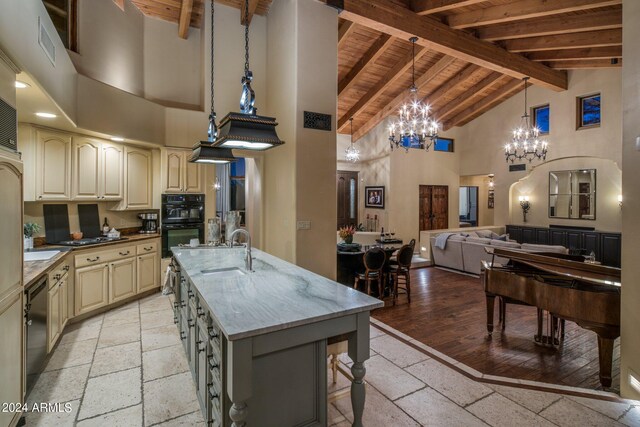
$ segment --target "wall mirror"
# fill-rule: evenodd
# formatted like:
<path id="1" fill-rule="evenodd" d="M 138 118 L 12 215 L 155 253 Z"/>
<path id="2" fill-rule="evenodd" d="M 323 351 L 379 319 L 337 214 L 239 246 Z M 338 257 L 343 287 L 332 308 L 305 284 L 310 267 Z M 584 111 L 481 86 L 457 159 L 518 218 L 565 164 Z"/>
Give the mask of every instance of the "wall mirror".
<path id="1" fill-rule="evenodd" d="M 549 217 L 554 218 L 592 220 L 596 219 L 596 169 L 580 169 L 582 170 L 559 171 L 549 172 Z"/>

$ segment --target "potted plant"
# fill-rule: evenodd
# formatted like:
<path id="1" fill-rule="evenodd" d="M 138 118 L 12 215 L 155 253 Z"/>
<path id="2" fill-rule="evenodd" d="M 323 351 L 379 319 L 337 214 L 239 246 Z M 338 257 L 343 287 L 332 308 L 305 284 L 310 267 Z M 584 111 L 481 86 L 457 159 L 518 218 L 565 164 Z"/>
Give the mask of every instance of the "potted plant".
<path id="1" fill-rule="evenodd" d="M 343 227 L 339 229 L 339 235 L 343 242 L 347 244 L 351 244 L 353 241 L 353 235 L 354 235 L 356 231 L 355 227 L 351 226 L 347 227 Z"/>
<path id="2" fill-rule="evenodd" d="M 34 235 L 38 233 L 42 228 L 36 223 L 25 223 L 23 227 L 24 239 L 24 250 L 33 249 L 33 239 Z"/>

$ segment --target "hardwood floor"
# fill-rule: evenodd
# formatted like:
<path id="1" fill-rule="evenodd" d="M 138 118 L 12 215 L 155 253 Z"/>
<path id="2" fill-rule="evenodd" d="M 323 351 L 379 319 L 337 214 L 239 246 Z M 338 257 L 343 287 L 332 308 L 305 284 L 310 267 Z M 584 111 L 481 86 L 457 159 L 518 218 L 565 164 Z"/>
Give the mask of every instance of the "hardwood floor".
<path id="1" fill-rule="evenodd" d="M 536 311 L 535 307 L 508 305 L 505 332 L 498 324 L 491 340 L 487 336 L 485 294 L 478 278 L 434 268 L 411 270 L 411 292 L 412 302 L 408 305 L 406 295 L 402 293 L 394 307 L 389 299 L 383 308 L 372 312 L 373 317 L 437 350 L 485 374 L 602 390 L 598 377 L 599 366 L 596 334 L 567 321 L 564 345 L 557 350 L 539 346 L 532 340 L 536 329 Z M 613 380 L 611 391 L 619 392 L 619 365 L 620 351 L 618 338 L 614 347 Z M 496 324 L 498 310 L 496 304 Z"/>

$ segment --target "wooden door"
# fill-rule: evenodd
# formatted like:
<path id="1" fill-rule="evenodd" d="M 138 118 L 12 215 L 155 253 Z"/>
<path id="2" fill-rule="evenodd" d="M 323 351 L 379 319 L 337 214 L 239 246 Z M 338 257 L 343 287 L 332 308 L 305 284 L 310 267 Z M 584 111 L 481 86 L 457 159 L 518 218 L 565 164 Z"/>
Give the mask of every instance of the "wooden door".
<path id="1" fill-rule="evenodd" d="M 444 229 L 448 228 L 448 186 L 440 186 L 420 185 L 419 190 L 419 221 L 420 231 Z"/>
<path id="2" fill-rule="evenodd" d="M 358 226 L 358 172 L 348 171 L 337 171 L 337 228 L 351 225 Z"/>
<path id="3" fill-rule="evenodd" d="M 10 402 L 19 403 L 23 402 L 23 338 L 24 323 L 23 310 L 23 292 L 20 290 L 0 300 L 0 344 L 0 389 L 0 402 Z M 4 426 L 15 425 L 22 414 L 20 412 L 0 411 L 0 425 Z"/>
<path id="4" fill-rule="evenodd" d="M 185 171 L 184 170 L 184 151 L 167 150 L 166 155 L 166 167 L 165 171 L 166 175 L 165 186 L 165 192 L 170 193 L 178 193 L 184 191 L 184 184 L 183 180 Z"/>
<path id="5" fill-rule="evenodd" d="M 126 209 L 145 209 L 152 208 L 152 169 L 151 154 L 148 150 L 133 148 L 126 148 L 125 153 L 125 173 L 126 171 L 125 185 Z"/>
<path id="6" fill-rule="evenodd" d="M 187 161 L 188 153 L 183 153 L 184 163 L 184 191 L 188 193 L 202 193 L 201 178 L 201 165 L 196 163 L 192 163 Z"/>
<path id="7" fill-rule="evenodd" d="M 109 284 L 108 280 L 109 264 L 101 264 L 101 265 L 77 268 L 75 274 L 75 305 L 76 307 L 75 314 L 79 315 L 107 305 L 109 298 Z"/>
<path id="8" fill-rule="evenodd" d="M 134 257 L 131 257 L 115 261 L 110 264 L 109 279 L 109 303 L 113 303 L 130 297 L 136 294 L 136 260 Z"/>
<path id="9" fill-rule="evenodd" d="M 140 293 L 159 286 L 158 279 L 159 268 L 158 263 L 158 257 L 157 253 L 148 253 L 150 254 L 139 255 L 137 258 L 137 292 Z"/>
<path id="10" fill-rule="evenodd" d="M 38 200 L 69 200 L 71 195 L 71 137 L 65 134 L 49 132 L 37 130 L 36 195 Z"/>
<path id="11" fill-rule="evenodd" d="M 124 148 L 120 145 L 103 142 L 102 147 L 100 185 L 101 198 L 108 200 L 119 200 L 123 198 L 124 152 Z"/>
<path id="12" fill-rule="evenodd" d="M 5 158 L 0 152 L 0 201 L 0 236 L 2 236 L 2 245 L 0 245 L 0 257 L 3 267 L 0 279 L 0 302 L 22 285 L 23 269 L 23 212 L 22 189 L 22 175 L 21 164 Z"/>
<path id="13" fill-rule="evenodd" d="M 60 299 L 60 288 L 57 283 L 53 288 L 49 289 L 48 294 L 47 330 L 47 352 L 51 351 L 60 336 L 61 330 L 60 328 L 61 324 L 61 314 L 60 310 L 61 306 Z"/>
<path id="14" fill-rule="evenodd" d="M 101 146 L 100 142 L 92 139 L 80 137 L 75 137 L 72 146 L 72 198 L 78 200 L 93 200 L 100 199 L 100 191 L 99 186 Z"/>

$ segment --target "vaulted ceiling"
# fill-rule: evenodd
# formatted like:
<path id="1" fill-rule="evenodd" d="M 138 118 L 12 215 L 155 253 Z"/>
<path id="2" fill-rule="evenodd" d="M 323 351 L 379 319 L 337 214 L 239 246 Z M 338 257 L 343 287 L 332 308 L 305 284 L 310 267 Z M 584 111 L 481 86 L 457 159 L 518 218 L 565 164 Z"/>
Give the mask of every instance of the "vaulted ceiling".
<path id="1" fill-rule="evenodd" d="M 180 37 L 187 39 L 189 27 L 200 28 L 202 23 L 202 18 L 204 11 L 204 0 L 132 0 L 132 3 L 145 15 L 179 24 L 178 32 Z M 254 14 L 261 15 L 266 15 L 271 4 L 272 0 L 249 0 L 249 23 Z M 245 0 L 216 0 L 217 3 L 224 4 L 242 10 L 244 15 Z M 114 0 L 117 2 L 122 0 Z"/>
<path id="2" fill-rule="evenodd" d="M 416 83 L 421 97 L 432 106 L 435 116 L 446 129 L 465 124 L 522 90 L 522 77 L 530 76 L 533 84 L 557 90 L 565 90 L 567 83 L 566 69 L 620 67 L 622 62 L 622 0 L 339 0 L 324 0 L 329 4 L 340 9 L 339 37 L 338 130 L 343 133 L 349 133 L 349 118 L 353 116 L 354 140 L 359 139 L 403 104 L 409 96 L 408 88 L 411 83 L 411 43 L 407 40 L 414 35 L 419 38 L 416 48 Z"/>

